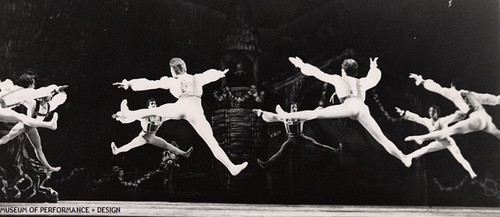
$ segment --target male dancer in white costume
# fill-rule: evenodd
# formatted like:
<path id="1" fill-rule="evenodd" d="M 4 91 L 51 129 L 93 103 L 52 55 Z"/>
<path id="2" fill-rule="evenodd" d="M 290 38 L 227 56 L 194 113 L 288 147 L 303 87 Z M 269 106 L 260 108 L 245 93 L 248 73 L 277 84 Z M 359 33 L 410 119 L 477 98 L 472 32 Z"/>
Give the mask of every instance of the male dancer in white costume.
<path id="1" fill-rule="evenodd" d="M 378 58 L 370 59 L 370 69 L 366 77 L 362 78 L 356 78 L 358 66 L 356 61 L 352 59 L 347 59 L 342 62 L 341 76 L 335 74 L 331 75 L 323 72 L 316 67 L 305 63 L 298 57 L 290 57 L 289 59 L 296 67 L 300 68 L 302 73 L 308 76 L 313 76 L 322 81 L 334 85 L 336 92 L 341 104 L 329 106 L 325 108 L 321 109 L 302 111 L 291 113 L 284 112 L 278 104 L 276 109 L 281 118 L 288 119 L 300 119 L 304 120 L 319 119 L 344 118 L 350 118 L 356 120 L 384 147 L 386 151 L 400 160 L 407 167 L 411 166 L 411 159 L 402 153 L 383 133 L 381 129 L 371 115 L 368 106 L 364 103 L 366 91 L 378 84 L 381 78 L 381 72 L 378 68 L 377 61 Z"/>
<path id="2" fill-rule="evenodd" d="M 162 117 L 155 115 L 140 119 L 142 130 L 137 137 L 136 137 L 128 143 L 118 148 L 113 141 L 111 144 L 111 149 L 113 154 L 116 155 L 123 152 L 127 152 L 132 149 L 141 146 L 145 144 L 151 144 L 156 146 L 170 151 L 177 155 L 183 156 L 187 158 L 189 157 L 193 149 L 192 147 L 187 151 L 185 152 L 164 140 L 163 138 L 156 136 L 156 133 L 164 121 Z M 157 104 L 154 99 L 150 99 L 147 103 L 149 108 L 156 108 Z"/>
<path id="3" fill-rule="evenodd" d="M 170 70 L 173 77 L 164 76 L 160 80 L 134 79 L 129 81 L 125 80 L 115 83 L 118 87 L 126 89 L 130 88 L 135 91 L 141 91 L 155 89 L 162 89 L 169 90 L 179 100 L 174 103 L 168 103 L 156 108 L 146 109 L 142 109 L 134 111 L 130 111 L 126 105 L 126 99 L 123 103 L 122 110 L 117 113 L 117 119 L 123 123 L 127 123 L 150 116 L 157 115 L 167 119 L 183 119 L 188 121 L 207 144 L 216 158 L 226 167 L 233 176 L 237 175 L 248 166 L 247 162 L 237 165 L 233 164 L 224 152 L 215 138 L 214 138 L 212 129 L 204 114 L 201 101 L 202 89 L 204 85 L 222 78 L 228 70 L 221 71 L 213 69 L 208 70 L 202 73 L 191 75 L 187 73 L 187 68 L 185 62 L 179 58 L 173 58 L 170 62 Z"/>
<path id="4" fill-rule="evenodd" d="M 445 117 L 439 117 L 440 112 L 439 107 L 433 105 L 429 107 L 428 113 L 431 118 L 423 118 L 418 115 L 406 110 L 402 110 L 396 106 L 396 111 L 401 115 L 402 119 L 414 122 L 424 126 L 431 132 L 442 129 L 447 128 L 449 124 L 460 120 L 460 114 L 457 112 L 454 113 Z M 443 139 L 437 139 L 433 141 L 427 145 L 407 155 L 410 159 L 417 158 L 427 153 L 435 152 L 440 150 L 447 149 L 452 155 L 462 166 L 469 174 L 472 179 L 477 177 L 470 164 L 463 156 L 461 152 L 454 139 L 450 137 L 447 137 Z"/>
<path id="5" fill-rule="evenodd" d="M 467 90 L 457 90 L 453 83 L 450 88 L 442 87 L 431 79 L 427 79 L 425 80 L 419 75 L 411 73 L 409 77 L 415 80 L 415 84 L 418 85 L 423 84 L 424 88 L 432 92 L 439 94 L 453 102 L 460 112 L 462 120 L 451 126 L 440 130 L 434 131 L 424 135 L 410 136 L 404 139 L 407 141 L 414 141 L 421 145 L 424 141 L 438 139 L 443 139 L 452 135 L 461 134 L 466 134 L 471 132 L 482 131 L 493 135 L 500 140 L 500 132 L 494 124 L 490 115 L 488 115 L 482 105 L 500 105 L 500 95 L 496 96 L 491 94 L 478 93 Z"/>

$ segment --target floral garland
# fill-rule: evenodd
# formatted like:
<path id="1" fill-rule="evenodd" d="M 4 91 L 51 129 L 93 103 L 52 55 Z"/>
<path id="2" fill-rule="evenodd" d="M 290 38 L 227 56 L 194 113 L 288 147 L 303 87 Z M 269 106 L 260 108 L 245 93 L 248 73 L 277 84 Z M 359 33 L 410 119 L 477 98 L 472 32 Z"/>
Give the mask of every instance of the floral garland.
<path id="1" fill-rule="evenodd" d="M 489 179 L 485 179 L 485 181 L 481 182 L 476 179 L 472 179 L 467 175 L 457 184 L 453 186 L 446 187 L 441 184 L 438 180 L 437 178 L 433 178 L 433 182 L 436 184 L 440 191 L 445 192 L 457 192 L 463 189 L 466 184 L 466 183 L 470 183 L 471 185 L 475 185 L 479 187 L 484 189 L 485 195 L 486 196 L 498 196 L 499 191 L 498 191 L 497 187 L 497 183 L 494 181 Z M 487 184 L 487 183 L 491 183 L 492 184 Z M 466 182 L 469 181 L 471 182 Z"/>
<path id="2" fill-rule="evenodd" d="M 68 176 L 55 180 L 53 180 L 51 181 L 57 183 L 61 184 L 66 182 L 71 179 L 72 179 L 83 172 L 86 169 L 82 168 L 74 168 L 70 173 Z"/>
<path id="3" fill-rule="evenodd" d="M 161 162 L 158 169 L 156 169 L 145 174 L 142 177 L 135 180 L 129 181 L 125 181 L 123 177 L 124 175 L 123 169 L 116 166 L 113 167 L 113 174 L 117 176 L 117 178 L 121 184 L 127 187 L 132 187 L 136 188 L 142 183 L 150 179 L 155 175 L 159 173 L 170 172 L 173 168 L 180 167 L 180 166 L 177 162 L 178 159 L 176 154 L 166 150 L 163 153 L 162 161 Z M 168 178 L 164 178 L 162 183 L 166 184 L 169 181 Z"/>
<path id="4" fill-rule="evenodd" d="M 253 98 L 255 102 L 260 103 L 262 103 L 264 99 L 265 93 L 264 91 L 258 91 L 255 85 L 251 85 L 250 88 L 245 95 L 241 96 L 238 97 L 233 95 L 229 87 L 222 88 L 221 92 L 219 94 L 219 91 L 215 91 L 214 90 L 213 95 L 219 102 L 228 99 L 232 101 L 233 102 L 242 103 L 250 99 L 251 98 Z"/>
<path id="5" fill-rule="evenodd" d="M 387 111 L 384 107 L 379 98 L 378 94 L 377 94 L 375 89 L 372 89 L 373 93 L 373 98 L 376 103 L 377 104 L 379 109 L 383 112 L 384 116 L 389 120 L 393 122 L 400 121 L 402 119 L 401 117 L 397 118 L 392 117 Z"/>

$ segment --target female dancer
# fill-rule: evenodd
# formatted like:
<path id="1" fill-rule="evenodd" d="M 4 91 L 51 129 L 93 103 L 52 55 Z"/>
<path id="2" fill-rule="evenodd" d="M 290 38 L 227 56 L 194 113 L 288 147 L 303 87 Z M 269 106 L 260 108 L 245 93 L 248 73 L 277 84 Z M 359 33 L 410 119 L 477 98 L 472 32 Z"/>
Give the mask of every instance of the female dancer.
<path id="1" fill-rule="evenodd" d="M 376 85 L 381 80 L 381 72 L 378 68 L 377 62 L 378 58 L 370 59 L 370 69 L 366 77 L 362 78 L 356 78 L 358 65 L 356 61 L 352 59 L 347 59 L 342 62 L 341 76 L 335 74 L 331 75 L 323 72 L 316 67 L 305 63 L 298 57 L 288 59 L 297 67 L 300 68 L 302 73 L 308 76 L 313 76 L 322 81 L 334 85 L 341 104 L 337 105 L 333 105 L 322 109 L 294 112 L 296 113 L 285 113 L 278 104 L 276 109 L 281 118 L 290 119 L 300 119 L 304 120 L 319 119 L 342 118 L 350 118 L 359 121 L 364 128 L 392 155 L 401 160 L 406 167 L 411 167 L 411 159 L 405 155 L 384 135 L 380 128 L 371 115 L 368 106 L 364 104 L 365 96 L 365 92 Z"/>
<path id="2" fill-rule="evenodd" d="M 258 115 L 256 116 L 261 116 L 264 121 L 269 122 L 283 122 L 285 126 L 286 131 L 288 135 L 288 139 L 284 142 L 278 152 L 277 152 L 268 160 L 264 162 L 257 158 L 257 162 L 263 169 L 270 165 L 274 162 L 281 157 L 282 153 L 288 149 L 292 146 L 297 145 L 314 145 L 331 151 L 336 153 L 339 150 L 329 146 L 321 144 L 317 142 L 313 139 L 304 135 L 303 132 L 303 126 L 304 120 L 292 119 L 284 119 L 279 117 L 278 114 L 260 110 L 261 109 L 255 109 L 252 111 Z M 297 104 L 292 103 L 291 108 L 291 112 L 297 112 Z"/>
<path id="3" fill-rule="evenodd" d="M 130 88 L 135 91 L 139 91 L 155 89 L 162 89 L 169 90 L 179 100 L 174 103 L 168 103 L 156 108 L 146 109 L 142 109 L 134 111 L 130 111 L 126 105 L 127 101 L 124 99 L 122 110 L 116 114 L 117 119 L 123 123 L 129 123 L 135 120 L 155 115 L 161 116 L 167 119 L 183 119 L 188 121 L 207 144 L 216 158 L 226 167 L 233 176 L 237 175 L 248 166 L 247 162 L 237 165 L 233 164 L 224 152 L 213 135 L 213 132 L 209 123 L 204 115 L 204 111 L 201 104 L 202 88 L 204 85 L 222 78 L 228 70 L 221 71 L 213 69 L 194 75 L 187 74 L 187 68 L 185 62 L 179 58 L 173 58 L 170 62 L 170 70 L 172 74 L 172 78 L 165 76 L 158 80 L 151 81 L 144 78 L 113 83 L 119 87 L 126 89 Z"/>
<path id="4" fill-rule="evenodd" d="M 42 149 L 40 136 L 36 127 L 31 127 L 26 125 L 22 123 L 17 123 L 10 131 L 8 134 L 0 138 L 0 145 L 5 144 L 9 141 L 15 138 L 20 134 L 25 133 L 32 146 L 34 147 L 36 156 L 44 166 L 48 172 L 55 172 L 59 171 L 62 167 L 52 167 L 48 162 Z M 34 118 L 38 120 L 42 120 L 46 117 L 60 105 L 64 103 L 67 97 L 66 93 L 62 92 L 54 92 L 55 96 L 49 96 L 37 99 L 26 100 L 21 103 L 27 108 L 27 115 Z M 25 73 L 18 79 L 16 83 L 22 87 L 28 89 L 32 89 L 35 87 L 35 83 L 34 76 Z"/>
<path id="5" fill-rule="evenodd" d="M 467 90 L 457 90 L 453 83 L 450 88 L 442 87 L 431 79 L 424 80 L 420 75 L 411 73 L 409 77 L 415 79 L 415 83 L 418 87 L 422 83 L 424 88 L 432 92 L 439 94 L 453 102 L 459 111 L 463 120 L 459 121 L 450 127 L 428 133 L 424 135 L 412 136 L 405 138 L 405 141 L 414 141 L 421 145 L 424 141 L 436 139 L 443 139 L 452 135 L 459 134 L 465 134 L 477 131 L 482 131 L 491 134 L 500 139 L 500 132 L 494 124 L 491 117 L 486 112 L 482 105 L 498 105 L 500 102 L 500 95 L 496 96 L 489 94 L 478 93 Z"/>
<path id="6" fill-rule="evenodd" d="M 431 132 L 442 129 L 448 127 L 448 124 L 455 122 L 460 120 L 460 114 L 457 112 L 454 113 L 445 117 L 439 117 L 440 110 L 436 105 L 432 105 L 428 111 L 430 118 L 423 118 L 418 115 L 406 110 L 402 110 L 396 106 L 396 111 L 400 114 L 403 119 L 414 122 L 420 124 L 424 126 Z M 425 154 L 445 149 L 447 149 L 469 174 L 472 179 L 478 177 L 471 167 L 470 163 L 463 157 L 460 150 L 456 144 L 455 140 L 450 137 L 447 137 L 443 139 L 438 139 L 419 149 L 407 155 L 410 159 L 417 158 Z"/>
<path id="7" fill-rule="evenodd" d="M 156 133 L 164 121 L 162 117 L 158 116 L 150 116 L 140 120 L 142 130 L 139 135 L 127 144 L 119 148 L 118 149 L 113 141 L 111 144 L 111 149 L 113 154 L 116 155 L 120 153 L 129 151 L 129 150 L 143 145 L 148 143 L 164 149 L 172 151 L 175 155 L 181 155 L 187 158 L 189 157 L 193 149 L 192 146 L 186 153 L 173 145 L 165 141 L 163 138 L 156 136 Z M 147 101 L 148 108 L 157 108 L 157 103 L 153 98 Z M 125 107 L 125 104 L 121 105 Z"/>

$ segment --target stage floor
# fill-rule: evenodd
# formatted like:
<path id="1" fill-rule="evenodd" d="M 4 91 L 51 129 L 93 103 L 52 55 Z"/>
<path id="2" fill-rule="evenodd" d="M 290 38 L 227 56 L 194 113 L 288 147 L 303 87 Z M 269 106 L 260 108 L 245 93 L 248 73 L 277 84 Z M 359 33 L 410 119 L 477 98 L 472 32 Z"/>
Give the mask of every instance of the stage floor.
<path id="1" fill-rule="evenodd" d="M 293 216 L 302 217 L 309 216 L 313 217 L 326 216 L 354 216 L 358 217 L 371 216 L 391 216 L 404 217 L 439 216 L 500 216 L 500 208 L 466 207 L 413 207 L 369 206 L 346 206 L 324 205 L 281 205 L 259 204 L 236 204 L 214 203 L 192 203 L 170 202 L 141 202 L 119 201 L 60 201 L 57 203 L 0 203 L 0 215 L 95 215 L 118 216 L 198 216 L 208 217 L 212 216 L 223 217 L 252 216 L 284 216 L 288 217 Z"/>

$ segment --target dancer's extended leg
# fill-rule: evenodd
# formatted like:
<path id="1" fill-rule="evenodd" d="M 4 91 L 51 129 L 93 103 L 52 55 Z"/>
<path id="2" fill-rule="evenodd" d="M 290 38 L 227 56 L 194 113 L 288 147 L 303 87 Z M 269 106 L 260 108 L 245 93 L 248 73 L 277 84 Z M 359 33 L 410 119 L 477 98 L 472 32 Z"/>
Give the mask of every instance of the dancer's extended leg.
<path id="1" fill-rule="evenodd" d="M 418 144 L 422 144 L 424 141 L 436 139 L 440 140 L 455 134 L 465 134 L 476 131 L 480 129 L 485 127 L 485 125 L 479 118 L 470 117 L 470 118 L 460 121 L 453 125 L 449 127 L 444 129 L 431 132 L 427 134 L 415 136 L 410 136 L 405 138 L 405 141 L 414 141 Z"/>
<path id="2" fill-rule="evenodd" d="M 38 120 L 16 112 L 9 109 L 0 108 L 0 121 L 5 122 L 14 123 L 21 122 L 30 127 L 37 127 L 48 128 L 53 130 L 57 129 L 57 124 L 58 114 L 56 113 L 55 112 L 51 121 L 47 122 L 40 120 Z"/>
<path id="3" fill-rule="evenodd" d="M 361 111 L 358 117 L 358 120 L 361 124 L 372 136 L 375 140 L 383 146 L 386 151 L 400 160 L 401 160 L 406 167 L 410 167 L 412 162 L 410 158 L 406 156 L 397 148 L 395 144 L 390 141 L 383 133 L 381 129 L 374 119 L 371 116 L 369 112 L 365 112 Z"/>
<path id="4" fill-rule="evenodd" d="M 446 141 L 439 142 L 437 141 L 434 141 L 425 146 L 420 148 L 417 150 L 407 155 L 407 157 L 412 158 L 410 159 L 417 158 L 418 158 L 425 154 L 429 153 L 434 152 L 445 149 L 447 147 L 442 143 Z"/>
<path id="5" fill-rule="evenodd" d="M 37 157 L 40 161 L 46 168 L 49 172 L 55 172 L 59 171 L 62 167 L 52 167 L 48 162 L 42 149 L 40 136 L 36 128 L 28 128 L 26 131 L 27 137 L 30 142 L 34 148 L 35 149 L 35 153 Z"/>
<path id="6" fill-rule="evenodd" d="M 451 144 L 452 145 L 447 146 L 447 148 L 453 156 L 463 167 L 469 174 L 472 179 L 476 178 L 477 176 L 475 172 L 473 170 L 470 164 L 463 156 L 460 150 L 453 139 L 450 140 Z"/>
<path id="7" fill-rule="evenodd" d="M 164 104 L 158 107 L 153 108 L 149 108 L 134 110 L 133 111 L 129 109 L 127 104 L 127 100 L 122 100 L 120 107 L 120 111 L 114 115 L 115 119 L 123 123 L 130 123 L 136 120 L 144 118 L 149 116 L 153 116 L 157 115 L 169 119 L 179 119 L 179 114 L 182 109 L 175 106 L 175 104 Z"/>
<path id="8" fill-rule="evenodd" d="M 290 119 L 310 120 L 315 119 L 331 119 L 340 118 L 351 117 L 357 114 L 358 109 L 352 106 L 345 104 L 341 104 L 337 105 L 330 106 L 322 109 L 311 110 L 307 110 L 289 113 L 284 111 L 278 104 L 276 107 L 276 112 L 281 118 Z"/>
<path id="9" fill-rule="evenodd" d="M 497 139 L 500 139 L 500 130 L 495 126 L 493 122 L 489 121 L 487 124 L 486 129 L 485 127 L 484 132 L 494 135 Z"/>
<path id="10" fill-rule="evenodd" d="M 211 150 L 216 159 L 218 159 L 230 172 L 234 176 L 238 175 L 243 169 L 245 169 L 248 164 L 247 162 L 237 165 L 233 164 L 230 160 L 226 154 L 219 145 L 219 144 L 214 137 L 212 130 L 210 125 L 203 115 L 203 111 L 201 111 L 201 114 L 195 114 L 191 116 L 186 118 L 186 119 L 193 127 L 196 131 L 207 144 Z"/>
<path id="11" fill-rule="evenodd" d="M 151 135 L 151 138 L 148 139 L 150 144 L 154 145 L 161 148 L 168 150 L 173 152 L 174 154 L 183 156 L 187 158 L 189 157 L 193 149 L 193 147 L 189 148 L 187 151 L 183 151 L 178 148 L 175 146 L 169 143 L 162 138 L 154 135 Z"/>
<path id="12" fill-rule="evenodd" d="M 116 155 L 123 152 L 127 152 L 132 149 L 143 145 L 146 144 L 147 141 L 140 135 L 133 139 L 128 143 L 127 144 L 122 146 L 119 148 L 118 149 L 113 141 L 111 144 L 111 146 L 112 152 L 115 156 Z"/>
<path id="13" fill-rule="evenodd" d="M 308 137 L 309 136 L 302 135 L 303 138 L 310 141 L 310 142 L 316 146 L 318 146 L 322 148 L 326 149 L 335 153 L 338 153 L 339 151 L 340 150 L 323 144 L 319 143 L 312 138 Z"/>
<path id="14" fill-rule="evenodd" d="M 262 161 L 259 159 L 257 159 L 257 163 L 263 168 L 265 168 L 270 165 L 274 163 L 275 161 L 276 160 L 280 158 L 283 152 L 283 151 L 287 150 L 291 143 L 290 143 L 289 140 L 285 141 L 277 152 L 266 161 Z"/>
<path id="15" fill-rule="evenodd" d="M 0 137 L 0 145 L 5 144 L 11 140 L 15 138 L 21 134 L 24 133 L 26 129 L 24 124 L 20 122 L 19 122 L 10 130 L 8 134 L 4 135 L 1 139 Z"/>

